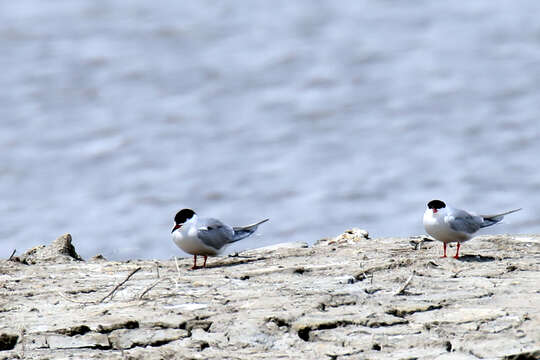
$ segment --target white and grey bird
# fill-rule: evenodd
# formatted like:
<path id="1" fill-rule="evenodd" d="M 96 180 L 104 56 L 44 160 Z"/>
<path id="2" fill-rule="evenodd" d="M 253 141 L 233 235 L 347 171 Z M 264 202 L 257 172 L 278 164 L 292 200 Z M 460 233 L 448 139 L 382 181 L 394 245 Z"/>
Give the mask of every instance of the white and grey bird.
<path id="1" fill-rule="evenodd" d="M 482 228 L 501 222 L 505 215 L 519 211 L 522 208 L 492 215 L 477 215 L 460 209 L 456 209 L 446 205 L 442 200 L 432 200 L 427 204 L 427 208 L 423 217 L 423 224 L 427 233 L 436 239 L 443 242 L 444 249 L 444 253 L 442 257 L 446 257 L 446 251 L 447 243 L 453 242 L 457 242 L 457 249 L 454 258 L 459 258 L 459 252 L 461 243 L 471 239 L 476 232 Z"/>
<path id="2" fill-rule="evenodd" d="M 172 230 L 172 234 L 173 240 L 178 247 L 184 251 L 194 256 L 194 266 L 190 269 L 196 269 L 197 255 L 204 256 L 204 262 L 203 267 L 206 267 L 207 256 L 215 256 L 221 253 L 230 244 L 246 238 L 254 233 L 259 225 L 270 219 L 265 219 L 254 224 L 237 227 L 232 227 L 215 218 L 199 218 L 197 214 L 191 209 L 182 209 L 176 215 L 174 220 L 175 224 Z"/>

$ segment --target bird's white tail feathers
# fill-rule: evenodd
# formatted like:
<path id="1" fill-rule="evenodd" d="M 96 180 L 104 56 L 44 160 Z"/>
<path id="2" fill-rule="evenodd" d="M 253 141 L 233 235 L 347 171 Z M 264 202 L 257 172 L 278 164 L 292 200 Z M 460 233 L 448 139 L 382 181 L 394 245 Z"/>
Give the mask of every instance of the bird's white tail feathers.
<path id="1" fill-rule="evenodd" d="M 268 218 L 253 224 L 244 226 L 237 227 L 233 227 L 234 232 L 234 236 L 232 241 L 230 243 L 235 242 L 243 239 L 253 234 L 257 229 L 259 225 L 263 223 L 268 221 L 269 219 Z"/>
<path id="2" fill-rule="evenodd" d="M 485 227 L 493 225 L 503 220 L 504 216 L 521 210 L 523 208 L 519 208 L 498 214 L 490 215 L 480 215 L 484 220 L 484 225 L 481 227 Z"/>

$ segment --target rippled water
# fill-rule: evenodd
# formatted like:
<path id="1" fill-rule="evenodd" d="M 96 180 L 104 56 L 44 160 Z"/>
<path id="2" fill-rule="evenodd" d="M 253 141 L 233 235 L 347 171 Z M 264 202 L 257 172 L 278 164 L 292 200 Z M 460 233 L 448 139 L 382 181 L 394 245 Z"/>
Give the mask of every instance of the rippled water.
<path id="1" fill-rule="evenodd" d="M 1 257 L 50 241 L 66 231 L 73 234 L 76 247 L 85 258 L 100 252 L 112 259 L 164 257 L 181 254 L 169 238 L 174 213 L 182 207 L 193 207 L 203 216 L 214 216 L 235 225 L 271 217 L 255 236 L 232 247 L 231 251 L 289 241 L 314 241 L 354 226 L 367 229 L 374 236 L 423 234 L 421 219 L 427 201 L 439 197 L 454 205 L 483 213 L 524 206 L 524 210 L 483 233 L 540 233 L 539 105 L 540 99 L 540 1 L 505 2 L 359 1 L 290 2 L 286 1 L 223 2 L 67 1 L 5 1 L 0 3 L 0 124 L 0 235 L 3 240 Z"/>

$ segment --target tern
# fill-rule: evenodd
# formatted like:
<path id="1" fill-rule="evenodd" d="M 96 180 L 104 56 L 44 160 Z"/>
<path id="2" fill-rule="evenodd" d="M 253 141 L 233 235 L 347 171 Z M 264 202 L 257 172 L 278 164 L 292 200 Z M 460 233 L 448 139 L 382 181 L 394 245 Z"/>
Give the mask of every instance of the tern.
<path id="1" fill-rule="evenodd" d="M 254 233 L 259 225 L 270 219 L 265 219 L 256 223 L 246 226 L 232 227 L 215 218 L 199 218 L 197 214 L 191 209 L 182 209 L 176 215 L 174 219 L 175 223 L 172 229 L 172 236 L 173 240 L 178 247 L 184 251 L 194 256 L 194 262 L 192 270 L 197 268 L 197 255 L 204 256 L 204 262 L 203 267 L 206 267 L 207 256 L 215 256 L 221 253 L 230 244 L 246 238 Z"/>
<path id="2" fill-rule="evenodd" d="M 432 200 L 427 204 L 427 208 L 423 217 L 423 224 L 427 233 L 436 239 L 443 242 L 444 253 L 442 257 L 446 257 L 446 253 L 447 243 L 453 242 L 457 242 L 457 249 L 454 258 L 459 258 L 459 252 L 461 243 L 467 241 L 472 238 L 475 233 L 482 228 L 490 226 L 500 222 L 507 215 L 521 210 L 521 208 L 493 215 L 477 215 L 463 210 L 450 207 L 440 200 Z"/>

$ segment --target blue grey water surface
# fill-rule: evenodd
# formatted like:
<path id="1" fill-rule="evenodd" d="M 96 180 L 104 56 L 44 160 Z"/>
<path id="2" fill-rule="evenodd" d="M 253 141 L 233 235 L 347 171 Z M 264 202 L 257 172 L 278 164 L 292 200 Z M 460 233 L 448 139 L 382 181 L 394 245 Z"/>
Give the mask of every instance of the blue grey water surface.
<path id="1" fill-rule="evenodd" d="M 421 219 L 427 201 L 436 198 L 480 213 L 521 207 L 525 209 L 483 233 L 539 233 L 540 229 L 539 107 L 540 103 L 540 1 L 532 0 L 519 2 L 484 0 L 468 2 L 418 1 L 171 1 L 123 0 L 61 1 L 0 1 L 0 219 L 1 257 L 49 242 L 65 232 L 72 233 L 77 250 L 86 258 L 100 252 L 110 259 L 165 258 L 181 254 L 170 238 L 173 215 L 182 207 L 192 207 L 202 216 L 217 217 L 235 226 L 268 217 L 272 220 L 260 227 L 257 235 L 232 246 L 230 252 L 288 241 L 312 242 L 353 227 L 366 228 L 373 237 L 423 234 Z"/>

